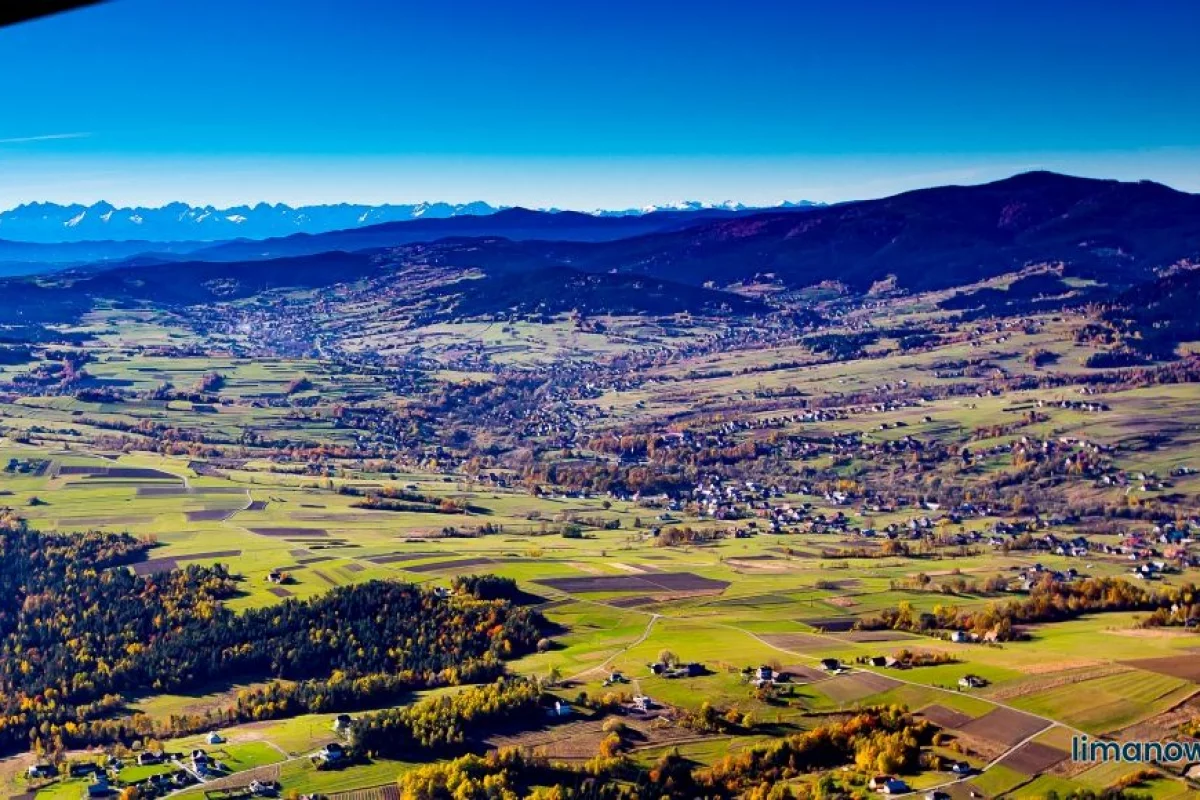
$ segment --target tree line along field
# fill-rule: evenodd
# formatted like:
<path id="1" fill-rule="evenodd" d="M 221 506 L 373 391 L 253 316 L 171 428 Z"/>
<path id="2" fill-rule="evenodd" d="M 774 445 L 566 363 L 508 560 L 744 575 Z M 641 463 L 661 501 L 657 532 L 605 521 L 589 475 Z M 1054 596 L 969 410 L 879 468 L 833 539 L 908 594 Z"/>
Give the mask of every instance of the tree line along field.
<path id="1" fill-rule="evenodd" d="M 537 713 L 457 718 L 452 698 L 493 680 L 446 677 L 387 690 L 329 687 L 329 664 L 292 672 L 267 662 L 166 685 L 130 677 L 106 708 L 80 711 L 80 720 L 138 719 L 139 729 L 56 744 L 51 720 L 1 762 L 7 793 L 77 798 L 91 785 L 66 767 L 116 754 L 126 762 L 152 746 L 187 754 L 218 730 L 227 774 L 161 792 L 191 798 L 242 788 L 260 777 L 297 794 L 328 794 L 418 783 L 477 754 L 523 751 L 531 760 L 508 769 L 532 790 L 548 781 L 582 789 L 589 774 L 630 792 L 742 794 L 754 781 L 756 747 L 794 747 L 812 768 L 768 778 L 801 796 L 868 796 L 868 779 L 889 771 L 914 791 L 1015 798 L 1118 789 L 1129 796 L 1184 797 L 1200 789 L 1177 765 L 1092 765 L 1070 761 L 1071 737 L 1190 739 L 1200 718 L 1195 547 L 1200 479 L 1200 399 L 1190 358 L 1133 371 L 1085 366 L 1103 346 L 1075 334 L 1089 319 L 1077 311 L 952 323 L 927 296 L 852 310 L 815 336 L 728 319 L 676 337 L 677 318 L 441 323 L 399 339 L 386 329 L 337 334 L 334 311 L 315 320 L 323 339 L 305 353 L 258 353 L 252 332 L 168 313 L 108 310 L 85 319 L 86 359 L 57 359 L 52 347 L 0 374 L 0 502 L 10 523 L 44 535 L 129 534 L 137 549 L 106 566 L 152 583 L 164 574 L 227 570 L 231 588 L 216 601 L 231 618 L 312 603 L 357 588 L 409 583 L 453 603 L 485 602 L 464 576 L 501 578 L 503 601 L 540 619 L 538 643 L 497 654 L 505 675 L 537 682 Z M 805 749 L 858 712 L 885 737 L 918 742 L 902 754 L 853 738 L 834 756 Z M 338 714 L 395 722 L 414 743 L 396 751 L 355 749 L 357 732 L 333 732 Z M 446 742 L 417 744 L 427 716 L 452 719 Z M 345 742 L 354 756 L 332 768 L 320 754 L 330 742 Z M 154 768 L 113 770 L 115 784 L 145 784 Z M 30 780 L 28 767 L 53 760 L 60 775 Z M 683 672 L 666 678 L 648 667 L 662 661 Z M 355 656 L 337 668 L 353 683 Z M 876 711 L 905 708 L 903 722 Z"/>

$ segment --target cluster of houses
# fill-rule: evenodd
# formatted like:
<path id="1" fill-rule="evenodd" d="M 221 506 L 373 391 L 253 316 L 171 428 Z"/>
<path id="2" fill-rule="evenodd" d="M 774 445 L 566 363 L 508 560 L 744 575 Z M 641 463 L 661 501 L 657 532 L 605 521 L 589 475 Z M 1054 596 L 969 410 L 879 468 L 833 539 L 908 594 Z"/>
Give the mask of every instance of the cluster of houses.
<path id="1" fill-rule="evenodd" d="M 885 538 L 890 540 L 907 539 L 921 539 L 934 529 L 935 523 L 930 517 L 922 516 L 913 518 L 904 523 L 891 523 L 882 529 L 878 530 L 871 528 L 862 529 L 858 534 L 865 538 Z"/>
<path id="2" fill-rule="evenodd" d="M 131 761 L 139 767 L 167 766 L 165 770 L 149 776 L 136 784 L 124 784 L 119 777 L 127 765 L 126 760 L 110 754 L 101 762 L 73 762 L 66 768 L 70 778 L 91 778 L 82 795 L 88 798 L 110 798 L 116 796 L 129 786 L 135 786 L 139 797 L 152 798 L 174 793 L 195 785 L 229 774 L 229 768 L 202 748 L 196 747 L 188 753 L 164 751 L 160 749 L 142 750 Z M 245 789 L 254 797 L 273 797 L 279 794 L 279 784 L 271 781 L 252 780 Z M 43 780 L 57 777 L 60 769 L 53 764 L 40 762 L 29 767 L 26 774 L 30 780 Z M 346 755 L 340 744 L 331 744 L 320 750 L 319 757 L 326 761 L 338 761 Z M 219 733 L 214 732 L 207 734 L 206 741 L 209 745 L 221 745 L 225 740 Z"/>
<path id="3" fill-rule="evenodd" d="M 941 503 L 930 500 L 916 500 L 919 506 L 938 515 L 919 514 L 904 522 L 892 522 L 882 529 L 854 526 L 845 511 L 821 512 L 811 502 L 793 501 L 778 502 L 785 492 L 778 487 L 759 487 L 752 481 L 725 483 L 718 478 L 707 478 L 692 489 L 697 517 L 719 520 L 743 520 L 749 517 L 757 518 L 732 532 L 745 538 L 755 530 L 778 534 L 787 533 L 829 534 L 895 540 L 922 540 L 942 530 L 944 525 L 961 525 L 968 519 L 996 516 L 997 510 L 988 504 L 965 502 L 944 510 Z M 1023 535 L 1071 525 L 1079 521 L 1073 512 L 1033 517 L 1028 520 L 994 522 L 990 534 L 977 530 L 938 533 L 938 543 L 950 546 L 988 545 L 995 547 L 1011 546 L 1012 540 Z M 1035 551 L 1067 557 L 1084 558 L 1095 552 L 1125 555 L 1132 545 L 1109 545 L 1094 543 L 1082 536 L 1065 537 L 1050 532 L 1032 539 L 1027 546 Z M 886 501 L 859 496 L 852 491 L 830 490 L 819 494 L 831 506 L 850 506 L 862 499 L 862 513 L 894 513 L 911 502 L 903 498 L 891 498 Z M 1162 542 L 1188 541 L 1189 523 L 1168 523 L 1155 529 Z M 691 510 L 682 500 L 663 497 L 659 506 L 668 510 L 659 518 L 665 522 L 678 520 L 673 513 Z M 812 486 L 799 486 L 794 489 L 800 493 L 813 493 Z M 1139 551 L 1139 558 L 1158 554 Z M 632 500 L 650 502 L 651 498 L 640 498 L 635 495 Z"/>
<path id="4" fill-rule="evenodd" d="M 1057 570 L 1049 569 L 1039 562 L 1025 568 L 1017 567 L 1012 568 L 1018 573 L 1018 582 L 1014 585 L 1010 583 L 1010 590 L 1030 592 L 1038 585 L 1048 581 L 1053 583 L 1072 582 L 1082 577 L 1080 572 L 1074 566 L 1064 570 Z"/>
<path id="5" fill-rule="evenodd" d="M 769 665 L 761 665 L 753 667 L 747 667 L 742 670 L 743 679 L 758 688 L 793 683 L 794 677 L 791 673 L 777 669 Z M 820 660 L 820 665 L 823 670 L 834 674 L 839 674 L 845 671 L 845 667 L 839 659 L 833 658 L 825 658 Z"/>
<path id="6" fill-rule="evenodd" d="M 781 684 L 785 684 L 791 682 L 791 675 L 785 672 L 779 671 L 768 665 L 761 665 L 756 667 L 747 667 L 742 670 L 742 676 L 756 688 L 772 687 Z"/>
<path id="7" fill-rule="evenodd" d="M 1043 399 L 1039 399 L 1035 402 L 1038 408 L 1050 407 L 1094 413 L 1106 411 L 1110 410 L 1107 404 L 1099 402 L 1069 400 L 1065 399 L 1048 401 Z"/>
<path id="8" fill-rule="evenodd" d="M 1155 561 L 1149 561 L 1137 564 L 1132 569 L 1132 575 L 1135 580 L 1157 580 L 1163 575 L 1174 571 L 1174 567 L 1164 561 L 1159 560 Z"/>
<path id="9" fill-rule="evenodd" d="M 1007 447 L 1015 457 L 1019 455 L 1025 461 L 1039 464 L 1052 474 L 1078 476 L 1092 479 L 1104 486 L 1104 478 L 1123 474 L 1111 461 L 1112 446 L 1093 443 L 1073 437 L 1063 436 L 1052 439 L 1038 439 L 1028 436 L 1023 436 Z"/>
<path id="10" fill-rule="evenodd" d="M 1179 544 L 1187 542 L 1193 538 L 1193 534 L 1200 528 L 1200 520 L 1193 519 L 1176 523 L 1171 521 L 1156 525 L 1152 529 L 1153 535 L 1158 543 L 1165 544 Z"/>
<path id="11" fill-rule="evenodd" d="M 785 493 L 778 487 L 760 487 L 753 481 L 723 482 L 721 478 L 713 476 L 701 481 L 693 489 L 691 493 L 693 501 L 697 504 L 697 513 L 701 518 L 724 519 L 739 519 L 752 514 L 755 509 L 766 509 L 770 499 L 782 497 Z M 668 505 L 668 509 L 678 511 L 684 507 L 676 500 L 673 505 Z"/>
<path id="12" fill-rule="evenodd" d="M 165 753 L 161 751 L 144 751 L 135 758 L 137 766 L 150 766 L 162 764 L 172 764 L 179 768 L 170 771 L 152 775 L 138 785 L 139 797 L 154 797 L 174 792 L 196 784 L 202 780 L 204 774 L 196 770 L 194 758 L 190 763 L 182 753 Z M 126 765 L 123 759 L 108 755 L 103 764 L 95 762 L 74 762 L 66 769 L 70 778 L 91 777 L 83 793 L 86 798 L 105 798 L 114 797 L 120 793 L 123 787 L 119 780 L 119 773 Z M 60 773 L 57 766 L 46 763 L 39 763 L 28 767 L 27 775 L 30 780 L 40 780 L 54 778 Z"/>
<path id="13" fill-rule="evenodd" d="M 1178 524 L 1170 523 L 1155 526 L 1152 534 L 1135 532 L 1126 535 L 1118 545 L 1105 545 L 1100 549 L 1106 554 L 1120 556 L 1132 562 L 1145 562 L 1132 567 L 1133 571 L 1150 578 L 1189 567 L 1200 566 L 1200 557 L 1190 551 L 1196 525 L 1190 522 Z"/>
<path id="14" fill-rule="evenodd" d="M 1092 544 L 1088 539 L 1082 536 L 1076 536 L 1069 539 L 1063 539 L 1051 533 L 1040 537 L 1035 537 L 1030 546 L 1037 551 L 1047 552 L 1066 557 L 1086 558 L 1091 550 Z"/>
<path id="15" fill-rule="evenodd" d="M 702 519 L 725 520 L 742 520 L 753 517 L 746 527 L 756 530 L 761 522 L 765 531 L 773 534 L 790 533 L 851 533 L 850 519 L 841 511 L 830 514 L 817 511 L 811 502 L 778 501 L 785 496 L 785 490 L 778 486 L 762 487 L 752 481 L 724 482 L 719 478 L 710 476 L 692 488 L 691 496 L 697 516 Z M 826 493 L 825 500 L 834 505 L 849 505 L 852 499 L 850 495 L 840 492 Z M 668 512 L 683 512 L 686 504 L 677 499 L 669 499 L 664 504 Z M 802 493 L 811 492 L 811 487 L 798 487 Z"/>
<path id="16" fill-rule="evenodd" d="M 812 513 L 805 511 L 808 515 L 806 520 L 793 528 L 791 532 L 800 532 L 816 534 L 850 534 L 854 532 L 849 520 L 843 512 L 839 511 L 828 515 L 822 512 Z M 780 516 L 772 518 L 770 523 L 772 533 L 784 533 L 784 519 L 795 516 L 796 512 L 789 507 L 781 507 Z"/>
<path id="17" fill-rule="evenodd" d="M 1078 517 L 1074 515 L 1061 515 L 1037 516 L 1031 519 L 1010 522 L 1002 520 L 996 521 L 992 526 L 992 534 L 991 543 L 998 545 L 1004 543 L 1004 537 L 1013 538 L 1071 524 L 1078 521 Z M 1039 544 L 1035 543 L 1031 545 L 1036 549 L 1051 550 L 1062 542 L 1058 538 L 1053 536 Z"/>

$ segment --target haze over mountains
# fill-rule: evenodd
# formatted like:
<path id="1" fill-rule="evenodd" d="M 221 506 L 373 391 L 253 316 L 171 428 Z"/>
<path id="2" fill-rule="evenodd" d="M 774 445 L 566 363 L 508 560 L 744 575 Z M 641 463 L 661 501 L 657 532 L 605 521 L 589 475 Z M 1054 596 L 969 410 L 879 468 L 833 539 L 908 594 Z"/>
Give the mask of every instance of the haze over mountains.
<path id="1" fill-rule="evenodd" d="M 158 242 L 187 241 L 213 241 L 237 238 L 263 238 L 301 232 L 314 233 L 394 221 L 494 213 L 496 209 L 484 202 L 462 204 L 432 203 L 375 206 L 356 204 L 317 205 L 296 207 L 266 203 L 220 208 L 175 202 L 158 208 L 138 207 L 117 208 L 105 201 L 88 206 L 78 204 L 30 203 L 0 213 L 0 238 L 18 241 L 50 243 L 109 240 L 136 240 Z"/>
<path id="2" fill-rule="evenodd" d="M 607 216 L 510 208 L 489 214 L 398 221 L 314 234 L 301 233 L 259 241 L 23 244 L 0 242 L 0 262 L 7 252 L 42 253 L 75 250 L 78 257 L 110 246 L 109 261 L 70 271 L 63 280 L 9 281 L 5 291 L 32 304 L 8 317 L 10 322 L 30 322 L 36 305 L 38 320 L 73 319 L 98 300 L 180 306 L 226 301 L 292 287 L 314 289 L 368 279 L 383 289 L 417 278 L 426 288 L 419 293 L 449 314 L 608 313 L 761 313 L 771 309 L 769 294 L 834 283 L 851 296 L 876 291 L 914 293 L 960 289 L 959 296 L 941 301 L 965 312 L 1006 311 L 1066 304 L 1114 302 L 1161 293 L 1180 299 L 1194 288 L 1200 257 L 1200 197 L 1153 183 L 1088 179 L 1037 171 L 983 185 L 934 187 L 880 199 L 820 207 L 763 210 L 699 209 Z M 1006 289 L 970 290 L 978 282 L 1025 271 L 1032 266 L 1043 272 L 1036 280 L 1019 279 Z M 1191 306 L 1172 299 L 1139 324 L 1152 331 Z M 744 289 L 749 286 L 771 287 L 766 298 Z M 1180 272 L 1187 276 L 1156 287 Z"/>
<path id="3" fill-rule="evenodd" d="M 235 240 L 206 247 L 196 253 L 198 257 L 214 261 L 231 261 L 307 255 L 333 251 L 347 252 L 443 240 L 501 239 L 506 241 L 563 242 L 597 243 L 615 241 L 648 234 L 684 230 L 709 221 L 759 214 L 762 210 L 714 208 L 664 210 L 632 215 L 600 215 L 569 211 L 544 211 L 510 208 L 488 215 L 422 219 L 388 223 L 316 234 L 297 234 L 260 240 Z M 806 209 L 792 207 L 780 213 L 787 215 L 805 213 Z"/>
<path id="4" fill-rule="evenodd" d="M 685 204 L 685 208 L 629 213 L 593 214 L 570 211 L 540 211 L 517 208 L 494 210 L 488 213 L 422 217 L 313 233 L 289 231 L 287 235 L 263 238 L 240 237 L 211 241 L 194 237 L 199 232 L 187 227 L 204 223 L 180 223 L 192 237 L 180 240 L 158 241 L 151 239 L 91 239 L 83 241 L 30 241 L 0 238 L 0 274 L 31 274 L 48 269 L 75 266 L 110 264 L 135 257 L 143 264 L 176 260 L 185 257 L 224 262 L 309 255 L 333 251 L 353 251 L 454 238 L 501 238 L 512 241 L 534 240 L 588 242 L 610 241 L 655 232 L 678 230 L 708 220 L 757 213 L 755 209 L 736 209 Z M 791 204 L 780 207 L 781 213 L 798 213 L 818 206 Z"/>
<path id="5" fill-rule="evenodd" d="M 1068 275 L 1128 286 L 1159 270 L 1200 261 L 1200 197 L 1154 183 L 1080 178 L 1036 171 L 983 185 L 934 187 L 880 199 L 847 203 L 802 212 L 762 212 L 606 243 L 494 243 L 474 247 L 465 259 L 482 267 L 521 269 L 564 263 L 580 270 L 625 272 L 696 284 L 728 285 L 768 276 L 787 287 L 803 287 L 834 280 L 862 292 L 878 281 L 892 279 L 905 290 L 943 289 L 1001 275 L 1034 264 L 1062 265 Z"/>
<path id="6" fill-rule="evenodd" d="M 481 201 L 455 204 L 440 202 L 372 205 L 348 203 L 298 206 L 263 203 L 220 208 L 175 202 L 161 207 L 117 207 L 104 201 L 89 205 L 34 202 L 0 212 L 0 240 L 44 243 L 129 240 L 154 242 L 217 241 L 239 238 L 256 239 L 359 228 L 383 223 L 492 214 L 503 209 Z M 679 203 L 615 210 L 596 210 L 595 216 L 636 216 L 662 211 L 745 210 L 749 207 L 735 202 L 712 204 L 685 200 Z M 816 204 L 804 201 L 783 203 L 780 207 L 808 207 Z"/>

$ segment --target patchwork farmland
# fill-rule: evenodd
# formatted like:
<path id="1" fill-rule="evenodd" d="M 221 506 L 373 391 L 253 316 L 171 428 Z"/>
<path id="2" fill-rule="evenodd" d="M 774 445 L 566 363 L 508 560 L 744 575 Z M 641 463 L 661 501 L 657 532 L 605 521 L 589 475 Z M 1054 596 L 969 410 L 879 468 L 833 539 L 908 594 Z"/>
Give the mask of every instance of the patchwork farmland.
<path id="1" fill-rule="evenodd" d="M 479 310 L 480 296 L 432 293 L 459 264 L 494 254 L 447 242 L 375 253 L 355 280 L 165 306 L 130 293 L 55 322 L 0 368 L 0 581 L 8 593 L 0 611 L 0 785 L 5 795 L 74 799 L 98 784 L 137 796 L 228 797 L 252 791 L 346 798 L 443 796 L 426 788 L 465 774 L 524 783 L 518 797 L 552 785 L 629 797 L 866 797 L 875 792 L 956 797 L 1188 797 L 1200 792 L 1193 764 L 1094 764 L 1073 759 L 1073 738 L 1194 742 L 1200 734 L 1200 362 L 1182 339 L 1170 353 L 1138 351 L 1155 337 L 1128 304 L 1099 303 L 1098 281 L 1039 264 L 956 287 L 867 291 L 751 282 L 709 290 L 734 298 L 700 312 L 567 309 Z"/>

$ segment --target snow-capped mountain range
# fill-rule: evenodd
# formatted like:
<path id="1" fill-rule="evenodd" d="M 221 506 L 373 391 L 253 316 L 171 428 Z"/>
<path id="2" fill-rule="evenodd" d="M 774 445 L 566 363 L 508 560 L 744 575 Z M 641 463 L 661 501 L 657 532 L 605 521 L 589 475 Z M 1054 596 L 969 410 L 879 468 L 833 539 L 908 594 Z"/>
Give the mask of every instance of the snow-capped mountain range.
<path id="1" fill-rule="evenodd" d="M 220 208 L 175 202 L 158 208 L 136 207 L 119 208 L 103 201 L 89 206 L 80 204 L 30 203 L 0 213 L 0 240 L 46 243 L 97 241 L 199 242 L 237 239 L 263 239 L 299 233 L 317 233 L 352 229 L 381 223 L 436 218 L 488 215 L 502 209 L 481 201 L 459 204 L 441 202 L 379 205 L 337 204 L 294 207 L 282 204 L 261 204 Z M 696 211 L 708 209 L 747 210 L 741 203 L 710 204 L 687 200 L 679 203 L 624 210 L 598 210 L 593 213 L 600 216 L 631 216 L 663 211 Z M 812 203 L 783 203 L 780 207 L 805 207 Z"/>
<path id="2" fill-rule="evenodd" d="M 805 208 L 818 207 L 824 204 L 804 200 L 800 201 L 785 201 L 774 206 L 765 207 L 761 206 L 750 206 L 734 201 L 727 201 L 719 203 L 706 203 L 698 201 L 682 201 L 674 203 L 655 205 L 649 205 L 634 209 L 614 210 L 597 209 L 591 213 L 600 216 L 632 216 L 665 211 L 694 211 L 711 210 L 744 211 L 755 210 L 761 208 Z"/>
<path id="3" fill-rule="evenodd" d="M 483 202 L 462 204 L 428 203 L 377 206 L 350 204 L 321 205 L 294 207 L 282 204 L 265 204 L 221 208 L 174 203 L 157 208 L 135 207 L 117 208 L 105 201 L 93 205 L 41 203 L 26 204 L 0 213 L 0 239 L 48 243 L 112 240 L 171 241 L 215 241 L 239 238 L 259 239 L 301 233 L 319 233 L 387 222 L 494 213 L 497 209 Z"/>

